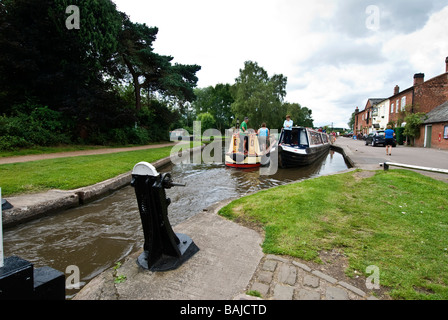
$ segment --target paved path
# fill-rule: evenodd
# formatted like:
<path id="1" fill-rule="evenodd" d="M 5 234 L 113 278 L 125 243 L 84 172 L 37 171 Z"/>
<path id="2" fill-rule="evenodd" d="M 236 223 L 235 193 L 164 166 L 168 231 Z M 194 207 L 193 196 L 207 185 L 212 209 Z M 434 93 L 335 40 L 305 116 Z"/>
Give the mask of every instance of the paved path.
<path id="1" fill-rule="evenodd" d="M 360 141 L 342 137 L 339 137 L 334 145 L 343 148 L 346 156 L 350 158 L 356 167 L 367 170 L 380 170 L 383 168 L 378 164 L 386 162 L 392 162 L 425 167 L 444 169 L 448 169 L 448 151 L 429 148 L 419 148 L 403 146 L 398 146 L 392 150 L 392 156 L 387 156 L 384 147 L 374 147 L 365 145 L 365 141 Z M 418 171 L 418 172 L 446 182 L 448 183 L 448 175 L 444 174 L 429 173 L 424 171 Z M 392 170 L 397 167 L 391 167 Z"/>
<path id="2" fill-rule="evenodd" d="M 341 279 L 335 278 L 327 272 L 323 272 L 319 269 L 328 268 L 323 266 L 313 269 L 309 263 L 285 257 L 268 254 L 262 260 L 249 286 L 249 290 L 258 291 L 264 299 L 281 300 L 379 300 L 375 297 L 368 293 L 363 284 L 350 284 L 354 280 Z M 241 300 L 246 297 L 240 296 Z M 358 288 L 363 286 L 363 290 Z"/>
<path id="3" fill-rule="evenodd" d="M 216 215 L 220 208 L 231 201 L 227 200 L 212 206 L 203 212 L 174 227 L 175 232 L 184 233 L 191 237 L 200 250 L 178 269 L 166 272 L 150 272 L 142 269 L 135 263 L 140 252 L 130 255 L 118 270 L 109 269 L 91 281 L 75 296 L 74 300 L 255 300 L 255 297 L 245 295 L 250 290 L 255 290 L 262 294 L 263 300 L 358 300 L 377 299 L 364 290 L 357 287 L 355 283 L 364 285 L 364 280 L 357 281 L 340 275 L 336 276 L 333 265 L 315 265 L 295 258 L 263 254 L 261 246 L 263 239 L 259 233 Z M 113 280 L 117 276 L 126 276 L 126 282 L 115 284 Z"/>

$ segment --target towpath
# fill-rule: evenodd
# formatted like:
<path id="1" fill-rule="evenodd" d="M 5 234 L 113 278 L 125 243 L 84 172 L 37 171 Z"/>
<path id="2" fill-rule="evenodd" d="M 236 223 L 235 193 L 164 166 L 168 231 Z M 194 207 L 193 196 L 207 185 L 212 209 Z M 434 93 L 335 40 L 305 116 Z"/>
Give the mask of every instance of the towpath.
<path id="1" fill-rule="evenodd" d="M 176 144 L 174 143 L 162 143 L 160 144 L 149 145 L 133 147 L 111 148 L 84 150 L 43 154 L 27 155 L 23 156 L 5 157 L 0 158 L 0 165 L 3 164 L 18 163 L 34 161 L 48 159 L 50 159 L 91 155 L 107 154 L 125 152 L 158 148 L 173 146 Z"/>

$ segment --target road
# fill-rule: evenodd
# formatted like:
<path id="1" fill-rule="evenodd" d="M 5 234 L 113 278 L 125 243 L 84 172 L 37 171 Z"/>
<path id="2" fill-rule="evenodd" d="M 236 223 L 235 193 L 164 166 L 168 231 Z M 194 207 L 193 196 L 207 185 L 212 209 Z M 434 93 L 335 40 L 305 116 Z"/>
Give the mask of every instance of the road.
<path id="1" fill-rule="evenodd" d="M 341 137 L 336 140 L 335 145 L 343 148 L 346 154 L 354 163 L 355 167 L 367 170 L 377 170 L 382 169 L 379 163 L 390 162 L 426 167 L 444 169 L 448 169 L 448 151 L 429 148 L 420 148 L 405 146 L 398 146 L 392 150 L 392 155 L 387 157 L 385 147 L 378 147 L 366 146 L 364 141 L 355 140 L 347 138 Z M 418 172 L 446 182 L 448 183 L 448 175 L 444 174 L 438 174 L 421 171 Z"/>

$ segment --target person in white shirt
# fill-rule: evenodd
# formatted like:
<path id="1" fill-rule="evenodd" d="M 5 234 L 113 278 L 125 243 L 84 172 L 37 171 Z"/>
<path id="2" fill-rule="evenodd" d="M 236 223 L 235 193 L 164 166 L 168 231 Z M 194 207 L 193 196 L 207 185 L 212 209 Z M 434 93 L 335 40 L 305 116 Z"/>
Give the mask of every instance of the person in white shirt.
<path id="1" fill-rule="evenodd" d="M 290 145 L 291 143 L 291 139 L 293 123 L 289 115 L 287 115 L 283 125 L 284 133 L 284 137 L 283 142 Z"/>

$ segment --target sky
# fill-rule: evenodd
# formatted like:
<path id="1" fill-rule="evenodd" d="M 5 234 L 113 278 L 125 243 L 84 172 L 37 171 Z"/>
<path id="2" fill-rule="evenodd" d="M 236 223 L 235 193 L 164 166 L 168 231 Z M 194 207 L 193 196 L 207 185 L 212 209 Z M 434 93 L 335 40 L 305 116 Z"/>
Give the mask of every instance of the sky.
<path id="1" fill-rule="evenodd" d="M 159 31 L 153 46 L 156 53 L 173 56 L 176 63 L 200 65 L 198 87 L 203 88 L 221 83 L 234 84 L 245 61 L 255 61 L 271 75 L 280 74 L 288 78 L 286 102 L 297 103 L 312 110 L 315 126 L 330 126 L 348 128 L 347 122 L 357 106 L 363 111 L 369 98 L 389 98 L 397 85 L 403 90 L 412 86 L 414 73 L 425 73 L 425 80 L 445 73 L 445 59 L 448 55 L 448 0 L 440 0 L 276 0 L 114 0 L 118 10 L 126 13 L 133 22 L 145 23 L 152 27 L 158 27 Z"/>

